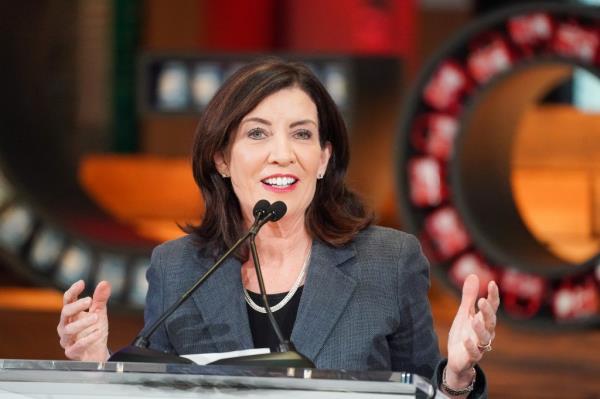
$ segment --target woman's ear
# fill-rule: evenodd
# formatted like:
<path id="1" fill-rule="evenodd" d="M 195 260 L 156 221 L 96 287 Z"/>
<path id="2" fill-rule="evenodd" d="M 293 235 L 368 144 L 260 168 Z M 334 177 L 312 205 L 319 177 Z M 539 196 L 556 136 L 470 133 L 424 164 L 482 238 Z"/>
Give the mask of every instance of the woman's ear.
<path id="1" fill-rule="evenodd" d="M 324 146 L 322 147 L 321 152 L 320 162 L 319 173 L 320 176 L 324 176 L 328 166 L 328 163 L 332 153 L 332 146 L 330 142 L 326 142 Z"/>
<path id="2" fill-rule="evenodd" d="M 214 156 L 214 160 L 215 166 L 220 175 L 225 178 L 230 176 L 229 175 L 229 169 L 223 153 L 221 152 L 217 152 Z"/>

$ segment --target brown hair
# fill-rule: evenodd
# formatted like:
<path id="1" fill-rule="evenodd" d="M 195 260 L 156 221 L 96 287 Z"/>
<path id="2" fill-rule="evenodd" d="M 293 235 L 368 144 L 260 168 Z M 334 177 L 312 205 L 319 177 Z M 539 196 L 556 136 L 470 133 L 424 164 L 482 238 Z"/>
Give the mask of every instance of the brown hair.
<path id="1" fill-rule="evenodd" d="M 347 130 L 339 111 L 327 91 L 311 71 L 304 64 L 287 62 L 277 59 L 267 59 L 241 67 L 224 83 L 204 110 L 195 133 L 192 158 L 193 177 L 202 192 L 205 205 L 205 213 L 199 226 L 188 225 L 184 230 L 198 236 L 209 251 L 216 255 L 233 245 L 245 232 L 240 205 L 229 180 L 221 177 L 214 163 L 215 154 L 226 151 L 233 133 L 243 118 L 268 96 L 282 89 L 294 86 L 299 87 L 309 95 L 317 107 L 320 143 L 322 147 L 329 141 L 332 146 L 332 153 L 323 179 L 318 180 L 313 200 L 306 211 L 305 226 L 309 235 L 333 246 L 340 246 L 352 240 L 357 233 L 372 223 L 373 217 L 360 200 L 344 183 L 349 160 L 349 151 Z M 243 261 L 247 257 L 247 250 L 238 251 L 237 257 Z"/>

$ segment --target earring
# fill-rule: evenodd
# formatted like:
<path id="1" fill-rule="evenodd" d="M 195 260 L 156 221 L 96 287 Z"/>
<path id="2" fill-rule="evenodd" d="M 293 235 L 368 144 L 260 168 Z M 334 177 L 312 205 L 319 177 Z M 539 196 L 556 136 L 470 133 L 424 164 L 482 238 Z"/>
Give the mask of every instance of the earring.
<path id="1" fill-rule="evenodd" d="M 322 179 L 324 176 L 324 174 L 322 173 L 318 173 L 317 175 L 317 179 Z"/>
<path id="2" fill-rule="evenodd" d="M 220 175 L 223 177 L 221 178 L 225 178 L 223 179 L 230 177 L 226 174 L 224 173 Z"/>

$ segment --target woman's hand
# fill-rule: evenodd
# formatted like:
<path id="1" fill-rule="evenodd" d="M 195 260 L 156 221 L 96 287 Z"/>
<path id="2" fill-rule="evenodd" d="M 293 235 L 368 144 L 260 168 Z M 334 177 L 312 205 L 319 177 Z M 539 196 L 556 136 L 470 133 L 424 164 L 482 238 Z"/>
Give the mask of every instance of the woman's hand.
<path id="1" fill-rule="evenodd" d="M 449 387 L 459 389 L 467 386 L 471 383 L 473 376 L 472 367 L 482 359 L 484 353 L 491 350 L 491 344 L 495 336 L 496 314 L 500 301 L 498 287 L 493 280 L 488 285 L 488 293 L 487 298 L 481 298 L 477 301 L 479 289 L 479 278 L 475 275 L 469 275 L 465 281 L 463 286 L 461 303 L 450 330 L 448 341 L 448 362 L 446 368 L 446 381 Z M 477 302 L 477 311 L 475 307 Z"/>
<path id="2" fill-rule="evenodd" d="M 85 288 L 85 283 L 80 280 L 75 283 L 64 293 L 63 306 L 57 330 L 60 338 L 60 345 L 65 351 L 66 357 L 73 360 L 100 362 L 106 361 L 110 357 L 107 346 L 108 330 L 107 303 L 111 293 L 111 285 L 105 281 L 100 282 L 96 288 L 92 297 L 78 298 Z"/>

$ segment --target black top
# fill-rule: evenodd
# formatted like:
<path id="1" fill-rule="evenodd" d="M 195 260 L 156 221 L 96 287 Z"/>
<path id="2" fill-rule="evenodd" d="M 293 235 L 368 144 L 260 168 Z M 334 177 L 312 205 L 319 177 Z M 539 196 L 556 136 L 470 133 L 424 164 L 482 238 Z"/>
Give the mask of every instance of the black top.
<path id="1" fill-rule="evenodd" d="M 255 348 L 270 348 L 272 352 L 277 351 L 279 344 L 278 338 L 269 321 L 267 314 L 256 311 L 247 304 L 248 318 Z M 297 314 L 303 287 L 299 287 L 295 294 L 284 307 L 273 313 L 276 320 L 284 337 L 289 340 L 290 338 Z M 269 306 L 273 307 L 281 301 L 288 293 L 280 293 L 267 295 Z M 250 298 L 259 306 L 264 307 L 263 301 L 260 294 L 248 291 Z"/>

